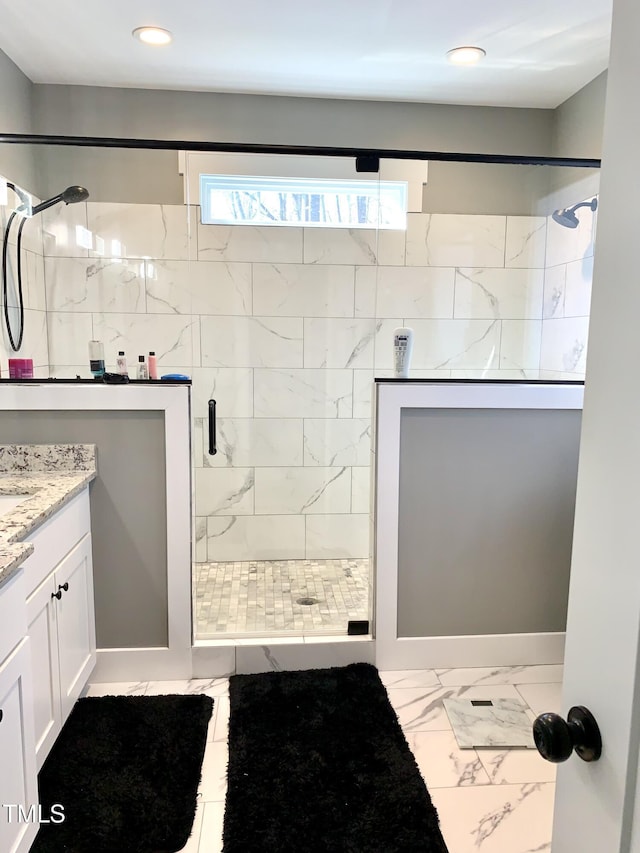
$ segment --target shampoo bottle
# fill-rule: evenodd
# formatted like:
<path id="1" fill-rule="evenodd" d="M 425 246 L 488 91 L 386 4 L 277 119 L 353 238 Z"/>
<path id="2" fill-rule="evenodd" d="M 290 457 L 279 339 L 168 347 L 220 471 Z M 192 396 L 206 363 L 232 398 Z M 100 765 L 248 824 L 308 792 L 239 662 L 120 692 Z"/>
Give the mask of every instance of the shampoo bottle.
<path id="1" fill-rule="evenodd" d="M 157 358 L 154 351 L 149 352 L 148 365 L 148 369 L 149 379 L 154 380 L 158 380 Z"/>
<path id="2" fill-rule="evenodd" d="M 397 378 L 408 378 L 413 346 L 413 329 L 401 327 L 394 330 L 394 376 Z"/>
<path id="3" fill-rule="evenodd" d="M 105 365 L 104 346 L 101 341 L 91 340 L 89 343 L 89 353 L 90 369 L 94 378 L 102 378 L 105 373 Z"/>
<path id="4" fill-rule="evenodd" d="M 144 355 L 140 355 L 138 359 L 137 376 L 137 380 L 147 380 L 149 377 L 147 365 Z"/>
<path id="5" fill-rule="evenodd" d="M 124 351 L 119 351 L 117 359 L 117 373 L 124 376 L 128 376 L 128 372 L 126 356 Z"/>

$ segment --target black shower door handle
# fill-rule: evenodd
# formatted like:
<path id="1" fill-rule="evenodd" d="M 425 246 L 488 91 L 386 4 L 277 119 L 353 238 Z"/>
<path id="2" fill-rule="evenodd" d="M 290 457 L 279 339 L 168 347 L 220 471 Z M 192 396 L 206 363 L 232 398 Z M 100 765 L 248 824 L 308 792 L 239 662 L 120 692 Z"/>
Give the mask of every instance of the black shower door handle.
<path id="1" fill-rule="evenodd" d="M 208 423 L 209 445 L 209 449 L 208 451 L 209 455 L 214 455 L 217 453 L 216 440 L 216 402 L 213 398 L 208 401 Z"/>

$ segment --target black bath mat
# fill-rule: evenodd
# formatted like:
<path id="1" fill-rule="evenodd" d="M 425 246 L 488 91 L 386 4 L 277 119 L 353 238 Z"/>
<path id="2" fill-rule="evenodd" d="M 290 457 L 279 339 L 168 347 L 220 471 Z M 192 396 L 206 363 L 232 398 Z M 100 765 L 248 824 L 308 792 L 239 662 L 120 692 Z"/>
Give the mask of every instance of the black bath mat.
<path id="1" fill-rule="evenodd" d="M 42 825 L 30 853 L 173 853 L 184 847 L 190 834 L 196 807 L 196 798 L 213 700 L 206 695 L 166 695 L 162 696 L 110 696 L 79 699 L 38 775 L 39 789 L 43 817 L 50 815 L 52 805 L 59 804 L 64 808 L 65 822 Z"/>
<path id="2" fill-rule="evenodd" d="M 228 789 L 224 822 L 224 853 L 423 853 L 447 853 L 434 808 L 376 669 L 368 664 L 354 664 L 343 668 L 232 676 L 230 680 L 230 705 Z"/>

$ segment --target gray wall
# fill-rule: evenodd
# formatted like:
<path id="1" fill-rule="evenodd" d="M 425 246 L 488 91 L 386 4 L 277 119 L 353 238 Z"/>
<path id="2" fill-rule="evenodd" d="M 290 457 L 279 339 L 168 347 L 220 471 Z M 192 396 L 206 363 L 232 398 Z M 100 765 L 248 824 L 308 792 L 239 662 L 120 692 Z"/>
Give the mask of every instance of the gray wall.
<path id="1" fill-rule="evenodd" d="M 37 84 L 33 85 L 4 54 L 0 54 L 0 81 L 3 85 L 4 108 L 0 105 L 0 131 L 97 136 L 408 149 L 532 155 L 599 156 L 606 77 L 606 72 L 555 110 L 386 102 Z M 182 203 L 182 188 L 174 152 L 50 148 L 35 155 L 39 170 L 36 176 L 32 162 L 33 150 L 4 147 L 5 173 L 18 178 L 43 197 L 58 193 L 61 186 L 78 183 L 91 187 L 93 200 L 147 203 Z M 431 164 L 424 208 L 426 212 L 527 214 L 536 212 L 535 204 L 550 187 L 565 185 L 561 175 L 522 179 L 522 171 L 514 172 L 507 167 L 492 170 L 479 164 Z"/>
<path id="2" fill-rule="evenodd" d="M 565 631 L 574 514 L 581 412 L 563 410 L 405 409 L 401 416 L 398 606 L 398 637 L 443 636 Z"/>
<path id="3" fill-rule="evenodd" d="M 0 132 L 13 133 L 32 133 L 32 104 L 33 84 L 4 53 L 0 50 Z M 38 189 L 34 165 L 33 152 L 21 147 L 0 144 L 0 174 L 19 184 L 31 192 L 37 193 Z"/>
<path id="4" fill-rule="evenodd" d="M 58 134 L 355 147 L 543 155 L 550 154 L 553 131 L 553 110 L 544 110 L 241 95 L 50 85 L 34 86 L 34 123 L 36 132 Z M 53 148 L 40 155 L 47 194 L 58 192 L 59 184 L 80 182 L 91 188 L 92 200 L 149 203 L 181 203 L 183 199 L 175 152 L 132 152 Z M 509 169 L 490 174 L 480 166 L 431 163 L 425 210 L 444 212 L 532 214 L 531 185 L 515 179 Z"/>
<path id="5" fill-rule="evenodd" d="M 34 92 L 34 130 L 38 133 L 99 136 L 309 145 L 399 148 L 407 149 L 543 155 L 550 153 L 553 133 L 553 110 L 484 107 L 269 96 L 52 85 L 36 85 Z"/>
<path id="6" fill-rule="evenodd" d="M 553 135 L 552 150 L 553 156 L 563 156 L 593 158 L 600 158 L 602 154 L 602 139 L 606 93 L 607 75 L 606 70 L 556 109 Z"/>
<path id="7" fill-rule="evenodd" d="M 92 539 L 94 568 L 97 648 L 160 647 L 168 645 L 166 517 L 164 417 L 163 412 L 90 411 L 0 412 L 0 434 L 2 443 L 81 443 L 96 444 L 98 448 L 98 477 L 90 487 Z"/>

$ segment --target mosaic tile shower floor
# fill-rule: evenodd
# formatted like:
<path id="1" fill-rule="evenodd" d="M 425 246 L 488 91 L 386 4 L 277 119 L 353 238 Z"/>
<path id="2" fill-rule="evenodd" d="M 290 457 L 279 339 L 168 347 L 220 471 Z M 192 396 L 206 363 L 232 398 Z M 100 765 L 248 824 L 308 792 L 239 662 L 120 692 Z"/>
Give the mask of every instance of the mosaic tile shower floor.
<path id="1" fill-rule="evenodd" d="M 347 621 L 369 619 L 369 561 L 365 559 L 328 559 L 324 560 L 302 560 L 198 563 L 195 567 L 195 608 L 197 624 L 197 637 L 201 639 L 214 638 L 222 634 L 327 633 L 347 633 Z M 314 599 L 318 602 L 310 605 L 298 603 L 303 599 Z"/>

